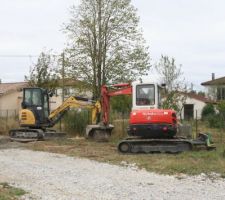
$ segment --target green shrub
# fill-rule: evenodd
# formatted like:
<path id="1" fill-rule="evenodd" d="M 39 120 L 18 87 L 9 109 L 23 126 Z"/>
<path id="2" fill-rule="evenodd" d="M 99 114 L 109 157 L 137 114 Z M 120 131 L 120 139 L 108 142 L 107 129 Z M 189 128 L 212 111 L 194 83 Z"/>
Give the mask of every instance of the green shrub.
<path id="1" fill-rule="evenodd" d="M 217 108 L 221 116 L 225 119 L 225 100 L 221 101 L 220 101 L 217 106 Z"/>
<path id="2" fill-rule="evenodd" d="M 72 110 L 66 113 L 66 115 L 64 117 L 63 122 L 65 131 L 68 133 L 75 135 L 83 136 L 85 132 L 86 126 L 88 123 L 89 125 L 90 120 L 89 120 L 91 115 L 88 110 L 81 110 L 81 112 L 78 108 L 78 110 Z"/>
<path id="3" fill-rule="evenodd" d="M 202 116 L 202 118 L 203 120 L 209 117 L 210 119 L 214 114 L 215 116 L 215 109 L 213 104 L 208 104 L 206 105 L 205 105 L 203 109 L 201 114 Z"/>
<path id="4" fill-rule="evenodd" d="M 219 114 L 208 114 L 204 119 L 204 121 L 206 121 L 209 127 L 212 128 L 219 128 L 221 127 L 221 123 L 220 116 Z"/>
<path id="5" fill-rule="evenodd" d="M 116 96 L 112 98 L 111 99 L 111 103 L 110 101 L 111 106 L 111 110 L 116 112 L 125 113 L 129 113 L 131 109 L 132 105 L 132 101 L 131 96 L 127 96 L 129 95 L 125 96 Z"/>

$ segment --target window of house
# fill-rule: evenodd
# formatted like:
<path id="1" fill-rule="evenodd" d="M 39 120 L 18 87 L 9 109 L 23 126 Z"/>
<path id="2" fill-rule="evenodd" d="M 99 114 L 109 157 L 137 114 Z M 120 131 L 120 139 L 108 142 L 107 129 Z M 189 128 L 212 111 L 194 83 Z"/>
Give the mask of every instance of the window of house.
<path id="1" fill-rule="evenodd" d="M 64 88 L 64 95 L 66 96 L 70 96 L 71 95 L 70 88 Z"/>
<path id="2" fill-rule="evenodd" d="M 225 100 L 225 88 L 217 88 L 217 100 Z"/>

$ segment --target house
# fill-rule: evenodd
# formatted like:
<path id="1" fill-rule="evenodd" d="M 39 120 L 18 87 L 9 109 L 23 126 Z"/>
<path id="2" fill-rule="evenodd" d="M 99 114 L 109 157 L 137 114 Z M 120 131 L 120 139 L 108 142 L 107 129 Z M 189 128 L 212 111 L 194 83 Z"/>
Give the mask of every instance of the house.
<path id="1" fill-rule="evenodd" d="M 22 88 L 26 87 L 28 86 L 27 82 L 17 82 L 13 83 L 0 83 L 0 117 L 10 116 L 14 116 L 17 115 L 21 107 L 22 95 Z"/>
<path id="2" fill-rule="evenodd" d="M 50 103 L 50 110 L 54 110 L 55 109 L 62 104 L 63 101 L 62 94 L 63 89 L 62 88 L 64 85 L 64 99 L 65 99 L 71 96 L 76 96 L 90 98 L 91 100 L 92 96 L 92 93 L 89 86 L 80 81 L 71 79 L 65 79 L 64 82 L 61 80 L 59 80 L 56 89 L 54 90 L 54 94 L 52 98 L 51 96 Z"/>
<path id="3" fill-rule="evenodd" d="M 200 84 L 204 86 L 205 86 L 207 90 L 207 94 L 208 98 L 210 98 L 212 100 L 216 101 L 225 100 L 225 77 L 215 78 L 215 74 L 213 72 L 212 74 L 212 79 L 209 81 L 207 81 Z"/>
<path id="4" fill-rule="evenodd" d="M 214 103 L 213 101 L 203 96 L 196 94 L 192 92 L 188 92 L 190 93 L 182 93 L 182 95 L 184 95 L 186 99 L 184 104 L 182 105 L 182 109 L 179 117 L 182 119 L 186 120 L 195 119 L 201 119 L 201 114 L 204 107 L 207 103 Z"/>
<path id="5" fill-rule="evenodd" d="M 0 83 L 0 117 L 13 116 L 14 116 L 18 115 L 20 108 L 21 110 L 22 94 L 22 89 L 25 87 L 29 87 L 29 86 L 27 82 L 17 82 L 13 83 Z M 70 79 L 65 79 L 64 84 L 64 97 L 65 99 L 69 97 L 70 96 L 80 96 L 90 98 L 92 97 L 92 93 L 90 91 L 89 87 L 83 84 L 79 81 L 75 81 Z M 50 98 L 50 109 L 51 111 L 55 109 L 62 104 L 62 80 L 59 80 L 58 85 L 55 90 L 52 98 Z"/>

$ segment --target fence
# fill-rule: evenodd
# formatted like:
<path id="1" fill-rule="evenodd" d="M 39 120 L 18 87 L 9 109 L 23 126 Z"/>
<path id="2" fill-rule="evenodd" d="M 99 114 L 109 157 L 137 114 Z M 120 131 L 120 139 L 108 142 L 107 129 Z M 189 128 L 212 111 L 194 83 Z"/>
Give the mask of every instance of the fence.
<path id="1" fill-rule="evenodd" d="M 18 127 L 18 111 L 16 110 L 0 110 L 0 134 L 5 134 L 7 133 L 9 129 L 13 128 Z"/>
<path id="2" fill-rule="evenodd" d="M 199 132 L 211 133 L 216 142 L 225 142 L 225 121 L 223 115 L 216 116 L 218 117 L 213 116 L 213 117 L 203 121 L 194 119 L 186 121 L 184 120 L 180 120 L 181 124 L 187 125 L 191 132 L 191 137 L 195 138 Z M 86 125 L 90 123 L 90 113 L 88 112 L 77 113 L 73 111 L 69 111 L 62 121 L 62 130 L 73 135 L 84 135 Z M 126 137 L 127 133 L 127 129 L 129 122 L 129 113 L 111 112 L 110 115 L 110 121 L 115 127 L 113 131 L 112 137 L 118 138 L 122 138 Z M 17 128 L 19 126 L 18 119 L 18 110 L 0 110 L 0 134 L 7 134 L 8 130 L 13 128 Z M 56 129 L 60 129 L 59 122 L 55 128 Z M 213 125 L 213 127 L 210 126 Z"/>

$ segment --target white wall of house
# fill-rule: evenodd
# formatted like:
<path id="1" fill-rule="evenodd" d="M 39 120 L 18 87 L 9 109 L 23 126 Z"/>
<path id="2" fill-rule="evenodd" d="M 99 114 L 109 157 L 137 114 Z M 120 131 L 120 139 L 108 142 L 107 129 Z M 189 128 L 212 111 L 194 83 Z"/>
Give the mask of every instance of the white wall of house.
<path id="1" fill-rule="evenodd" d="M 216 101 L 217 97 L 217 87 L 215 86 L 206 86 L 206 92 L 207 90 L 206 94 L 209 99 Z"/>
<path id="2" fill-rule="evenodd" d="M 0 110 L 2 113 L 2 115 L 6 115 L 6 112 L 4 111 L 8 111 L 8 114 L 11 115 L 15 114 L 15 111 L 17 115 L 20 109 L 21 109 L 22 93 L 22 92 L 17 91 L 13 91 L 9 93 L 7 93 L 5 94 L 0 96 Z"/>
<path id="3" fill-rule="evenodd" d="M 220 86 L 214 85 L 208 85 L 210 86 L 205 86 L 206 90 L 206 96 L 210 99 L 214 101 L 220 100 L 224 100 L 225 98 L 225 93 L 224 95 L 225 89 L 225 85 L 218 85 Z"/>
<path id="4" fill-rule="evenodd" d="M 193 112 L 194 119 L 196 119 L 196 110 L 197 112 L 197 119 L 201 119 L 201 115 L 203 107 L 207 104 L 204 102 L 193 98 L 187 97 L 185 105 L 186 104 L 193 104 L 193 108 L 194 106 L 193 110 L 194 114 Z M 184 109 L 182 109 L 181 114 L 182 119 L 184 119 Z"/>

